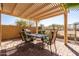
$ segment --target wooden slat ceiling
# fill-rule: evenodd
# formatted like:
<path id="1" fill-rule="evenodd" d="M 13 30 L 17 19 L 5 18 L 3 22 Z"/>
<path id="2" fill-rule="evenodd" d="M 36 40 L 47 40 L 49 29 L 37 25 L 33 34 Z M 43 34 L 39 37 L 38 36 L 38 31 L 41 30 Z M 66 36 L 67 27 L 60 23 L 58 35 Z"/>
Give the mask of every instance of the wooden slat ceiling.
<path id="1" fill-rule="evenodd" d="M 45 19 L 51 17 L 52 17 L 63 14 L 64 13 L 61 7 L 61 4 L 57 3 L 3 3 L 3 7 L 2 11 L 0 6 L 0 11 L 1 9 L 2 13 L 11 15 L 23 18 L 27 19 L 36 20 L 40 20 Z"/>

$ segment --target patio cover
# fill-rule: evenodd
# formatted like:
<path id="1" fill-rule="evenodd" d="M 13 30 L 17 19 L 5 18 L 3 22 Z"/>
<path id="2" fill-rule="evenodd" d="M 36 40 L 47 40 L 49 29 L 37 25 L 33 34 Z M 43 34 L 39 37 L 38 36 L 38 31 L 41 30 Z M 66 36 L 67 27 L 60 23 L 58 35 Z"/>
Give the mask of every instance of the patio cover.
<path id="1" fill-rule="evenodd" d="M 56 3 L 3 3 L 1 4 L 0 5 L 0 11 L 1 13 L 10 15 L 22 18 L 30 20 L 32 20 L 36 21 L 36 31 L 38 34 L 38 21 L 41 20 L 52 17 L 57 16 L 63 14 L 64 14 L 64 43 L 67 44 L 67 10 L 64 6 L 64 4 Z M 0 21 L 1 21 L 1 20 L 0 19 Z"/>
<path id="2" fill-rule="evenodd" d="M 57 3 L 2 3 L 2 10 L 0 5 L 0 9 L 2 13 L 10 15 L 15 16 L 26 19 L 35 20 L 40 20 L 45 19 L 51 17 L 52 17 L 63 14 L 64 12 L 62 8 L 61 4 Z"/>

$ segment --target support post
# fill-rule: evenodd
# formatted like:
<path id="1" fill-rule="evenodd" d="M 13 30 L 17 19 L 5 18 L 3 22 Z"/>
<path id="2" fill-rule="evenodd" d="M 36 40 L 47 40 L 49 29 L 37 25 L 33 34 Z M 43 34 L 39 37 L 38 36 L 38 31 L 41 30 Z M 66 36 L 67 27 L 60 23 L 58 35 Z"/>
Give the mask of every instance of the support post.
<path id="1" fill-rule="evenodd" d="M 38 21 L 36 19 L 36 34 L 38 34 Z"/>
<path id="2" fill-rule="evenodd" d="M 0 4 L 1 9 L 0 12 L 0 46 L 1 48 L 1 44 L 2 36 L 2 29 L 1 20 L 1 16 L 2 4 Z"/>
<path id="3" fill-rule="evenodd" d="M 67 13 L 67 9 L 65 9 L 64 12 L 64 43 L 66 46 L 68 41 L 67 32 L 67 15 L 68 17 Z"/>
<path id="4" fill-rule="evenodd" d="M 67 16 L 68 16 L 67 13 L 68 11 L 65 5 L 66 4 L 61 4 L 62 8 L 64 11 L 64 43 L 66 46 L 68 41 L 67 32 L 67 19 L 68 21 Z"/>
<path id="5" fill-rule="evenodd" d="M 1 39 L 2 32 L 1 23 L 1 11 L 0 14 L 0 47 L 1 45 L 1 41 L 2 37 Z"/>
<path id="6" fill-rule="evenodd" d="M 74 35 L 75 33 L 74 39 L 76 43 L 76 24 L 74 24 Z"/>

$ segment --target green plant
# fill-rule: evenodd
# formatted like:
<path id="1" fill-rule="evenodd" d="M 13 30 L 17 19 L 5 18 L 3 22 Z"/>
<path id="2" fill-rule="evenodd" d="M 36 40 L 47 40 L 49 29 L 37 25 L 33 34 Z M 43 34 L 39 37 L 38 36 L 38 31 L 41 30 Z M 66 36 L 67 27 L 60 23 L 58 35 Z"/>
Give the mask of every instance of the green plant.
<path id="1" fill-rule="evenodd" d="M 28 25 L 26 21 L 21 20 L 17 20 L 19 21 L 16 21 L 17 26 L 19 26 L 23 28 L 27 27 L 27 25 Z"/>
<path id="2" fill-rule="evenodd" d="M 66 3 L 66 5 L 65 3 L 66 7 L 72 9 L 79 8 L 79 3 Z"/>

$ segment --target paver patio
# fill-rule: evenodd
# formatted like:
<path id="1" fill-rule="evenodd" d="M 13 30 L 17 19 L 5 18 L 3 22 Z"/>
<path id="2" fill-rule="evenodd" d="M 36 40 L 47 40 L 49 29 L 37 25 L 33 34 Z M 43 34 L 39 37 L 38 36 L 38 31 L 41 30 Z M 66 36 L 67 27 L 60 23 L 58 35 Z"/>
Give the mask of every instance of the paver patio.
<path id="1" fill-rule="evenodd" d="M 40 40 L 36 41 L 35 41 L 32 43 L 28 43 L 26 44 L 21 40 L 16 39 L 3 42 L 2 41 L 2 46 L 0 47 L 1 51 L 0 50 L 0 55 L 3 55 L 1 56 L 5 55 L 9 56 L 10 55 L 17 56 L 21 55 L 19 56 L 79 56 L 79 46 L 76 44 L 68 43 L 67 47 L 66 45 L 65 47 L 63 40 L 65 39 L 60 39 L 60 41 L 57 37 L 56 43 L 56 47 L 57 51 L 56 53 L 54 45 L 52 45 L 52 55 L 50 51 L 50 50 L 46 44 L 44 48 L 45 49 L 40 48 L 40 44 L 39 46 L 38 42 L 42 43 L 41 42 Z M 61 42 L 61 40 L 62 40 L 62 41 Z M 34 44 L 33 45 L 33 43 L 34 43 Z"/>

